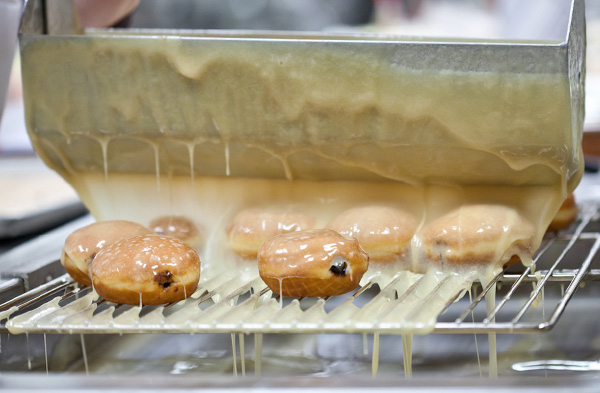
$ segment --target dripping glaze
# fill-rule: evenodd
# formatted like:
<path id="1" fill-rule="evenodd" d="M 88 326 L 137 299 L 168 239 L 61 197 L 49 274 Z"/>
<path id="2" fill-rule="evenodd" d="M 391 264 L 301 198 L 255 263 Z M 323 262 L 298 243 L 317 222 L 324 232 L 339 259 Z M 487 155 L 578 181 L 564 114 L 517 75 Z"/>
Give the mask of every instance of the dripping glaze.
<path id="1" fill-rule="evenodd" d="M 226 229 L 237 211 L 261 206 L 298 207 L 316 217 L 315 228 L 323 228 L 342 212 L 362 206 L 379 205 L 410 212 L 418 224 L 408 246 L 411 252 L 397 252 L 395 263 L 384 266 L 371 265 L 361 283 L 393 284 L 399 295 L 416 285 L 420 290 L 404 298 L 383 294 L 369 310 L 355 311 L 350 303 L 339 309 L 338 321 L 351 314 L 360 321 L 402 321 L 408 354 L 411 334 L 431 332 L 445 302 L 470 288 L 474 280 L 489 283 L 513 251 L 528 265 L 559 205 L 580 179 L 582 163 L 579 131 L 571 129 L 581 115 L 571 111 L 569 78 L 563 75 L 419 70 L 379 61 L 376 57 L 333 48 L 313 51 L 309 46 L 228 44 L 205 47 L 202 57 L 196 56 L 176 37 L 158 42 L 125 38 L 114 43 L 100 37 L 85 51 L 76 39 L 42 43 L 34 37 L 22 49 L 27 129 L 37 153 L 75 188 L 97 220 L 126 219 L 145 224 L 158 215 L 184 215 L 208 231 L 198 248 L 202 261 L 202 281 L 236 272 L 255 277 L 259 274 L 228 247 Z M 505 205 L 532 224 L 528 250 L 513 250 L 519 220 L 510 221 L 499 242 L 488 243 L 493 259 L 467 265 L 441 266 L 425 253 L 422 233 L 429 224 L 461 207 L 477 204 Z M 210 313 L 189 308 L 190 331 L 212 321 Z M 284 321 L 296 319 L 301 311 L 282 309 L 266 300 L 267 311 Z M 418 304 L 435 289 L 439 294 L 412 313 L 404 312 L 406 304 Z M 235 283 L 221 288 L 214 296 L 216 302 L 236 288 Z M 375 337 L 372 372 L 377 373 L 379 336 Z M 231 80 L 254 89 L 240 89 L 232 101 Z M 64 81 L 64 58 L 70 59 L 69 81 Z M 121 321 L 136 320 L 135 312 L 119 315 Z M 92 318 L 111 320 L 111 309 Z M 42 322 L 45 307 L 59 307 L 50 303 L 37 311 Z M 410 361 L 405 356 L 405 374 L 410 375 Z M 114 88 L 107 88 L 108 79 L 119 81 Z M 194 99 L 179 95 L 192 90 Z M 160 313 L 161 321 L 174 322 Z M 490 294 L 487 309 L 495 302 Z M 494 361 L 490 356 L 491 375 Z"/>

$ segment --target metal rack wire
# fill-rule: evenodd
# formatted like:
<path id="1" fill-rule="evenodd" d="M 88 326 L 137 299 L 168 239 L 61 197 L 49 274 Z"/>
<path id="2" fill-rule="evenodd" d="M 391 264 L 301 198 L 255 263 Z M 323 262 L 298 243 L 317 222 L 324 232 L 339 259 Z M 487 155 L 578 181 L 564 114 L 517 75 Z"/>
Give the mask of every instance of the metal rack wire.
<path id="1" fill-rule="evenodd" d="M 436 312 L 437 320 L 429 327 L 411 323 L 410 317 L 425 303 L 430 301 L 447 283 L 456 278 L 449 275 L 439 277 L 433 290 L 410 303 L 412 308 L 406 309 L 407 299 L 414 298 L 421 282 L 432 277 L 421 276 L 403 291 L 398 291 L 399 276 L 384 287 L 369 283 L 349 295 L 326 298 L 277 299 L 258 277 L 217 277 L 203 283 L 192 297 L 184 301 L 164 306 L 146 306 L 142 307 L 111 304 L 95 297 L 90 288 L 78 288 L 67 274 L 0 305 L 1 332 L 49 333 L 364 333 L 399 334 L 407 331 L 445 333 L 533 333 L 551 329 L 557 322 L 582 281 L 600 281 L 600 269 L 591 269 L 600 248 L 600 233 L 588 230 L 598 220 L 598 205 L 582 206 L 580 218 L 570 232 L 548 236 L 534 259 L 540 270 L 534 273 L 530 267 L 516 273 L 507 268 L 486 286 L 474 283 L 467 298 L 464 291 L 459 291 L 439 305 Z M 487 309 L 484 299 L 497 291 L 495 306 Z M 400 312 L 405 318 L 388 318 Z"/>

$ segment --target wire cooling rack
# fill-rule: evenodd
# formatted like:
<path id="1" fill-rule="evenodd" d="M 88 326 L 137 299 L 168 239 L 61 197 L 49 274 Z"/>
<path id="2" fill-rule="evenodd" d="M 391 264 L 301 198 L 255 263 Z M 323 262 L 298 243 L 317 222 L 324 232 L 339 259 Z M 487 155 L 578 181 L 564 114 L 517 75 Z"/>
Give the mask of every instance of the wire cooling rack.
<path id="1" fill-rule="evenodd" d="M 420 275 L 409 273 L 397 275 L 385 285 L 368 283 L 348 295 L 325 298 L 311 298 L 281 299 L 276 297 L 256 275 L 219 276 L 201 283 L 194 295 L 183 301 L 163 306 L 134 306 L 113 304 L 98 298 L 89 287 L 79 288 L 67 274 L 0 305 L 1 331 L 15 333 L 366 333 L 397 334 L 409 332 L 420 333 L 532 333 L 551 329 L 557 322 L 576 291 L 583 282 L 600 280 L 600 269 L 592 269 L 600 244 L 598 205 L 580 206 L 580 218 L 567 232 L 547 236 L 534 259 L 539 270 L 521 267 L 521 271 L 506 269 L 485 286 L 476 282 L 465 288 L 457 275 L 435 273 Z M 486 301 L 494 292 L 496 301 L 486 306 Z M 423 317 L 424 308 L 429 314 Z"/>

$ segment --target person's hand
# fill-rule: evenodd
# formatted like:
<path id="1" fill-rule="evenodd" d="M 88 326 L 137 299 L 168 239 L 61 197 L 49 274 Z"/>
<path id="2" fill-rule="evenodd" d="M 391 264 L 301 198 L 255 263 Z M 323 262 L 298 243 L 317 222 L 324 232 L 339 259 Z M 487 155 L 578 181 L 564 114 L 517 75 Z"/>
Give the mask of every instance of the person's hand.
<path id="1" fill-rule="evenodd" d="M 75 5 L 79 18 L 82 27 L 106 27 L 114 25 L 132 12 L 137 6 L 140 0 L 75 0 Z"/>

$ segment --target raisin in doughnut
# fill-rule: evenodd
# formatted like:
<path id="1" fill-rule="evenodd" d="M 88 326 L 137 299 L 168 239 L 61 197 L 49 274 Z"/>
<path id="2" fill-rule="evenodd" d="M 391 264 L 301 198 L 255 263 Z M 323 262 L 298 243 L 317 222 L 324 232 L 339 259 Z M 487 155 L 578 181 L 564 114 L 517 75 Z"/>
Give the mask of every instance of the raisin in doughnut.
<path id="1" fill-rule="evenodd" d="M 135 222 L 118 220 L 110 221 L 97 222 L 76 230 L 67 237 L 61 255 L 61 263 L 65 268 L 67 272 L 74 280 L 83 285 L 92 285 L 89 275 L 91 262 L 100 250 L 107 245 L 119 240 L 130 237 L 153 233 L 149 229 Z"/>
<path id="2" fill-rule="evenodd" d="M 443 266 L 447 265 L 454 266 L 474 264 L 478 265 L 495 264 L 502 266 L 508 264 L 515 263 L 524 258 L 530 258 L 532 251 L 532 243 L 535 232 L 533 224 L 523 217 L 513 208 L 501 205 L 465 205 L 435 220 L 424 227 L 420 234 L 421 248 L 428 260 Z"/>
<path id="3" fill-rule="evenodd" d="M 274 293 L 289 297 L 322 296 L 338 295 L 346 293 L 356 288 L 367 269 L 369 258 L 356 239 L 343 236 L 333 230 L 319 229 L 283 234 L 273 237 L 262 244 L 258 252 L 258 267 L 261 278 Z"/>
<path id="4" fill-rule="evenodd" d="M 98 294 L 108 301 L 117 303 L 137 305 L 152 305 L 176 302 L 192 295 L 196 289 L 199 280 L 201 263 L 197 253 L 190 245 L 176 238 L 157 235 L 143 235 L 117 241 L 103 248 L 92 262 L 92 278 L 94 287 Z"/>
<path id="5" fill-rule="evenodd" d="M 228 246 L 237 254 L 244 257 L 252 258 L 256 257 L 260 245 L 268 239 L 272 237 L 280 234 L 299 231 L 313 228 L 315 224 L 314 218 L 307 214 L 297 211 L 277 212 L 254 208 L 250 208 L 238 212 L 233 218 L 227 228 Z"/>
<path id="6" fill-rule="evenodd" d="M 405 259 L 410 251 L 411 240 L 419 224 L 413 215 L 400 209 L 384 206 L 367 206 L 352 208 L 345 211 L 331 221 L 326 227 L 346 236 L 355 237 L 369 256 L 370 263 L 387 263 Z"/>
<path id="7" fill-rule="evenodd" d="M 198 247 L 202 239 L 202 235 L 201 232 L 195 223 L 191 220 L 182 216 L 163 216 L 153 220 L 149 225 L 152 230 L 157 234 L 165 236 L 171 236 L 180 239 L 194 247 Z"/>

